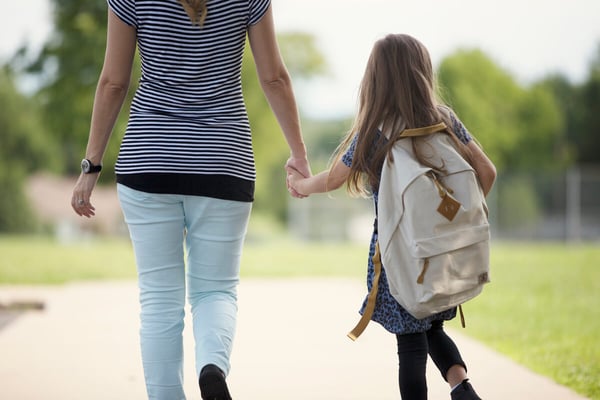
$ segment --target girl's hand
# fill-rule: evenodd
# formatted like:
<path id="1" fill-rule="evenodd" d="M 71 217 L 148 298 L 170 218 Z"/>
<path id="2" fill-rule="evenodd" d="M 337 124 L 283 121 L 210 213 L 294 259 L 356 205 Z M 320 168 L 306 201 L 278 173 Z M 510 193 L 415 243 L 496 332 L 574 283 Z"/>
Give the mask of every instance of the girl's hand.
<path id="1" fill-rule="evenodd" d="M 291 167 L 287 167 L 287 179 L 288 185 L 293 192 L 297 194 L 295 197 L 302 198 L 309 196 L 302 193 L 302 191 L 299 187 L 301 181 L 305 180 L 306 178 L 305 176 L 295 169 Z"/>
<path id="2" fill-rule="evenodd" d="M 71 205 L 77 215 L 89 218 L 95 215 L 95 208 L 90 201 L 91 195 L 99 176 L 99 173 L 85 174 L 81 173 L 73 190 Z"/>
<path id="3" fill-rule="evenodd" d="M 306 158 L 298 158 L 290 157 L 285 164 L 285 168 L 287 172 L 286 185 L 290 194 L 294 197 L 299 198 L 303 198 L 308 196 L 302 194 L 297 191 L 293 185 L 292 186 L 289 179 L 290 177 L 290 171 L 292 171 L 298 175 L 297 179 L 304 178 L 312 176 L 309 163 Z"/>

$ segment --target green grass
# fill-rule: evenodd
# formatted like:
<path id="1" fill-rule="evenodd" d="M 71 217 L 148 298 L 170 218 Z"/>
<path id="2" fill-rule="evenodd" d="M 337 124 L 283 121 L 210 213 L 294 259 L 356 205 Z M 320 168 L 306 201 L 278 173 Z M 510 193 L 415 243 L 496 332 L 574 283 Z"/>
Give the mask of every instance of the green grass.
<path id="1" fill-rule="evenodd" d="M 132 248 L 127 239 L 102 239 L 91 241 L 64 243 L 45 237 L 12 237 L 0 236 L 0 284 L 60 284 L 74 281 L 89 280 L 136 279 L 135 263 Z M 361 277 L 366 271 L 366 256 L 367 247 L 345 243 L 322 245 L 280 239 L 267 242 L 261 240 L 257 242 L 249 241 L 244 250 L 241 275 L 244 277 L 352 276 Z"/>
<path id="2" fill-rule="evenodd" d="M 600 328 L 600 245 L 529 244 L 504 244 L 494 246 L 492 253 L 492 281 L 484 290 L 483 294 L 464 306 L 468 325 L 465 332 L 528 367 L 592 399 L 600 399 L 600 347 L 598 343 Z"/>
<path id="3" fill-rule="evenodd" d="M 133 252 L 131 246 L 126 239 L 116 239 L 84 240 L 67 243 L 62 243 L 47 237 L 38 237 L 0 236 L 0 284 L 59 284 L 82 280 L 115 279 L 135 279 L 136 275 Z"/>
<path id="4" fill-rule="evenodd" d="M 467 329 L 463 332 L 476 338 L 520 363 L 592 399 L 600 400 L 600 347 L 598 343 L 600 328 L 600 245 L 528 244 L 495 244 L 492 250 L 492 282 L 484 290 L 482 295 L 465 305 Z M 135 279 L 134 261 L 130 243 L 125 239 L 109 239 L 61 243 L 49 238 L 0 236 L 0 284 L 58 284 L 73 281 L 99 279 Z M 250 232 L 242 263 L 242 276 L 253 277 L 339 276 L 364 279 L 367 246 L 343 243 L 326 245 L 288 240 L 283 232 L 266 233 L 269 228 Z"/>

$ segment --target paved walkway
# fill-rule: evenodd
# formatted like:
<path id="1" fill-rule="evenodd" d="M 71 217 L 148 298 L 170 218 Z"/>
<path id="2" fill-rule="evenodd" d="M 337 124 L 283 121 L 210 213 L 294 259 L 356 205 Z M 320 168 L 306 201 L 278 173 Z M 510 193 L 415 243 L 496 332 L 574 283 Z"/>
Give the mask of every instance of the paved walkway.
<path id="1" fill-rule="evenodd" d="M 268 280 L 246 279 L 241 283 L 238 332 L 232 359 L 233 368 L 229 378 L 230 388 L 235 400 L 321 400 L 398 400 L 395 343 L 394 337 L 372 323 L 356 343 L 344 336 L 357 320 L 356 310 L 365 291 L 361 280 L 325 279 L 302 279 Z M 55 287 L 0 287 L 0 302 L 21 301 L 45 301 L 46 310 L 26 312 L 0 330 L 0 400 L 144 400 L 145 392 L 139 357 L 137 288 L 135 282 L 110 282 L 106 283 L 84 283 Z M 471 381 L 485 400 L 584 400 L 570 390 L 515 364 L 505 357 L 466 337 L 458 329 L 451 332 L 470 368 Z M 185 332 L 186 364 L 186 391 L 189 400 L 201 398 L 195 382 L 192 355 L 193 344 L 189 320 Z M 429 399 L 450 399 L 446 385 L 430 362 L 429 374 Z"/>

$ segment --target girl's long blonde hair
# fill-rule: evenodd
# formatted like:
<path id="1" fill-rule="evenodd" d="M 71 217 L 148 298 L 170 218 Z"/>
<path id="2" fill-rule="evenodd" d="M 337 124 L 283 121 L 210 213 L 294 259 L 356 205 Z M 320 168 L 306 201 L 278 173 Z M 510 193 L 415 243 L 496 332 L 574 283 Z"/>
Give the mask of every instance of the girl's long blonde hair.
<path id="1" fill-rule="evenodd" d="M 348 191 L 353 194 L 363 195 L 378 188 L 381 170 L 385 158 L 400 134 L 405 129 L 418 128 L 444 122 L 448 128 L 446 132 L 454 141 L 457 147 L 466 160 L 470 160 L 469 152 L 451 131 L 452 125 L 449 113 L 444 112 L 440 102 L 436 98 L 433 68 L 428 51 L 422 43 L 407 34 L 390 34 L 374 43 L 359 90 L 358 112 L 352 127 L 334 154 L 333 163 L 338 162 L 357 135 L 357 139 L 350 172 L 347 182 Z M 424 138 L 408 138 L 403 140 L 412 140 L 412 146 L 416 156 L 422 164 L 438 169 L 444 167 L 431 165 L 423 155 L 420 146 Z M 390 134 L 388 138 L 381 134 L 377 134 L 379 130 Z"/>
<path id="2" fill-rule="evenodd" d="M 207 13 L 207 0 L 179 0 L 189 17 L 193 24 L 203 26 Z"/>

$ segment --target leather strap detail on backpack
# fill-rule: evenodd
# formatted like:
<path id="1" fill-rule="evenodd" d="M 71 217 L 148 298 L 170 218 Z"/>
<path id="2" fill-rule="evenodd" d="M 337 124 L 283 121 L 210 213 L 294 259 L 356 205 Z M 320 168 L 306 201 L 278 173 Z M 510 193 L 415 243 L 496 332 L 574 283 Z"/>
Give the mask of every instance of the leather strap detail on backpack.
<path id="1" fill-rule="evenodd" d="M 441 122 L 434 125 L 418 128 L 409 129 L 405 129 L 400 135 L 400 137 L 411 137 L 424 136 L 428 135 L 445 130 L 447 127 L 445 123 Z"/>
<path id="2" fill-rule="evenodd" d="M 423 284 L 424 280 L 425 274 L 429 266 L 429 260 L 430 259 L 426 258 L 424 260 L 422 271 L 420 275 L 418 277 L 416 282 L 418 283 L 416 284 Z"/>
<path id="3" fill-rule="evenodd" d="M 354 341 L 363 333 L 371 319 L 374 311 L 378 289 L 378 286 L 382 268 L 379 244 L 377 241 L 375 249 L 375 253 L 372 260 L 374 265 L 374 275 L 372 287 L 368 295 L 367 304 L 361 318 L 355 327 L 347 336 Z"/>

